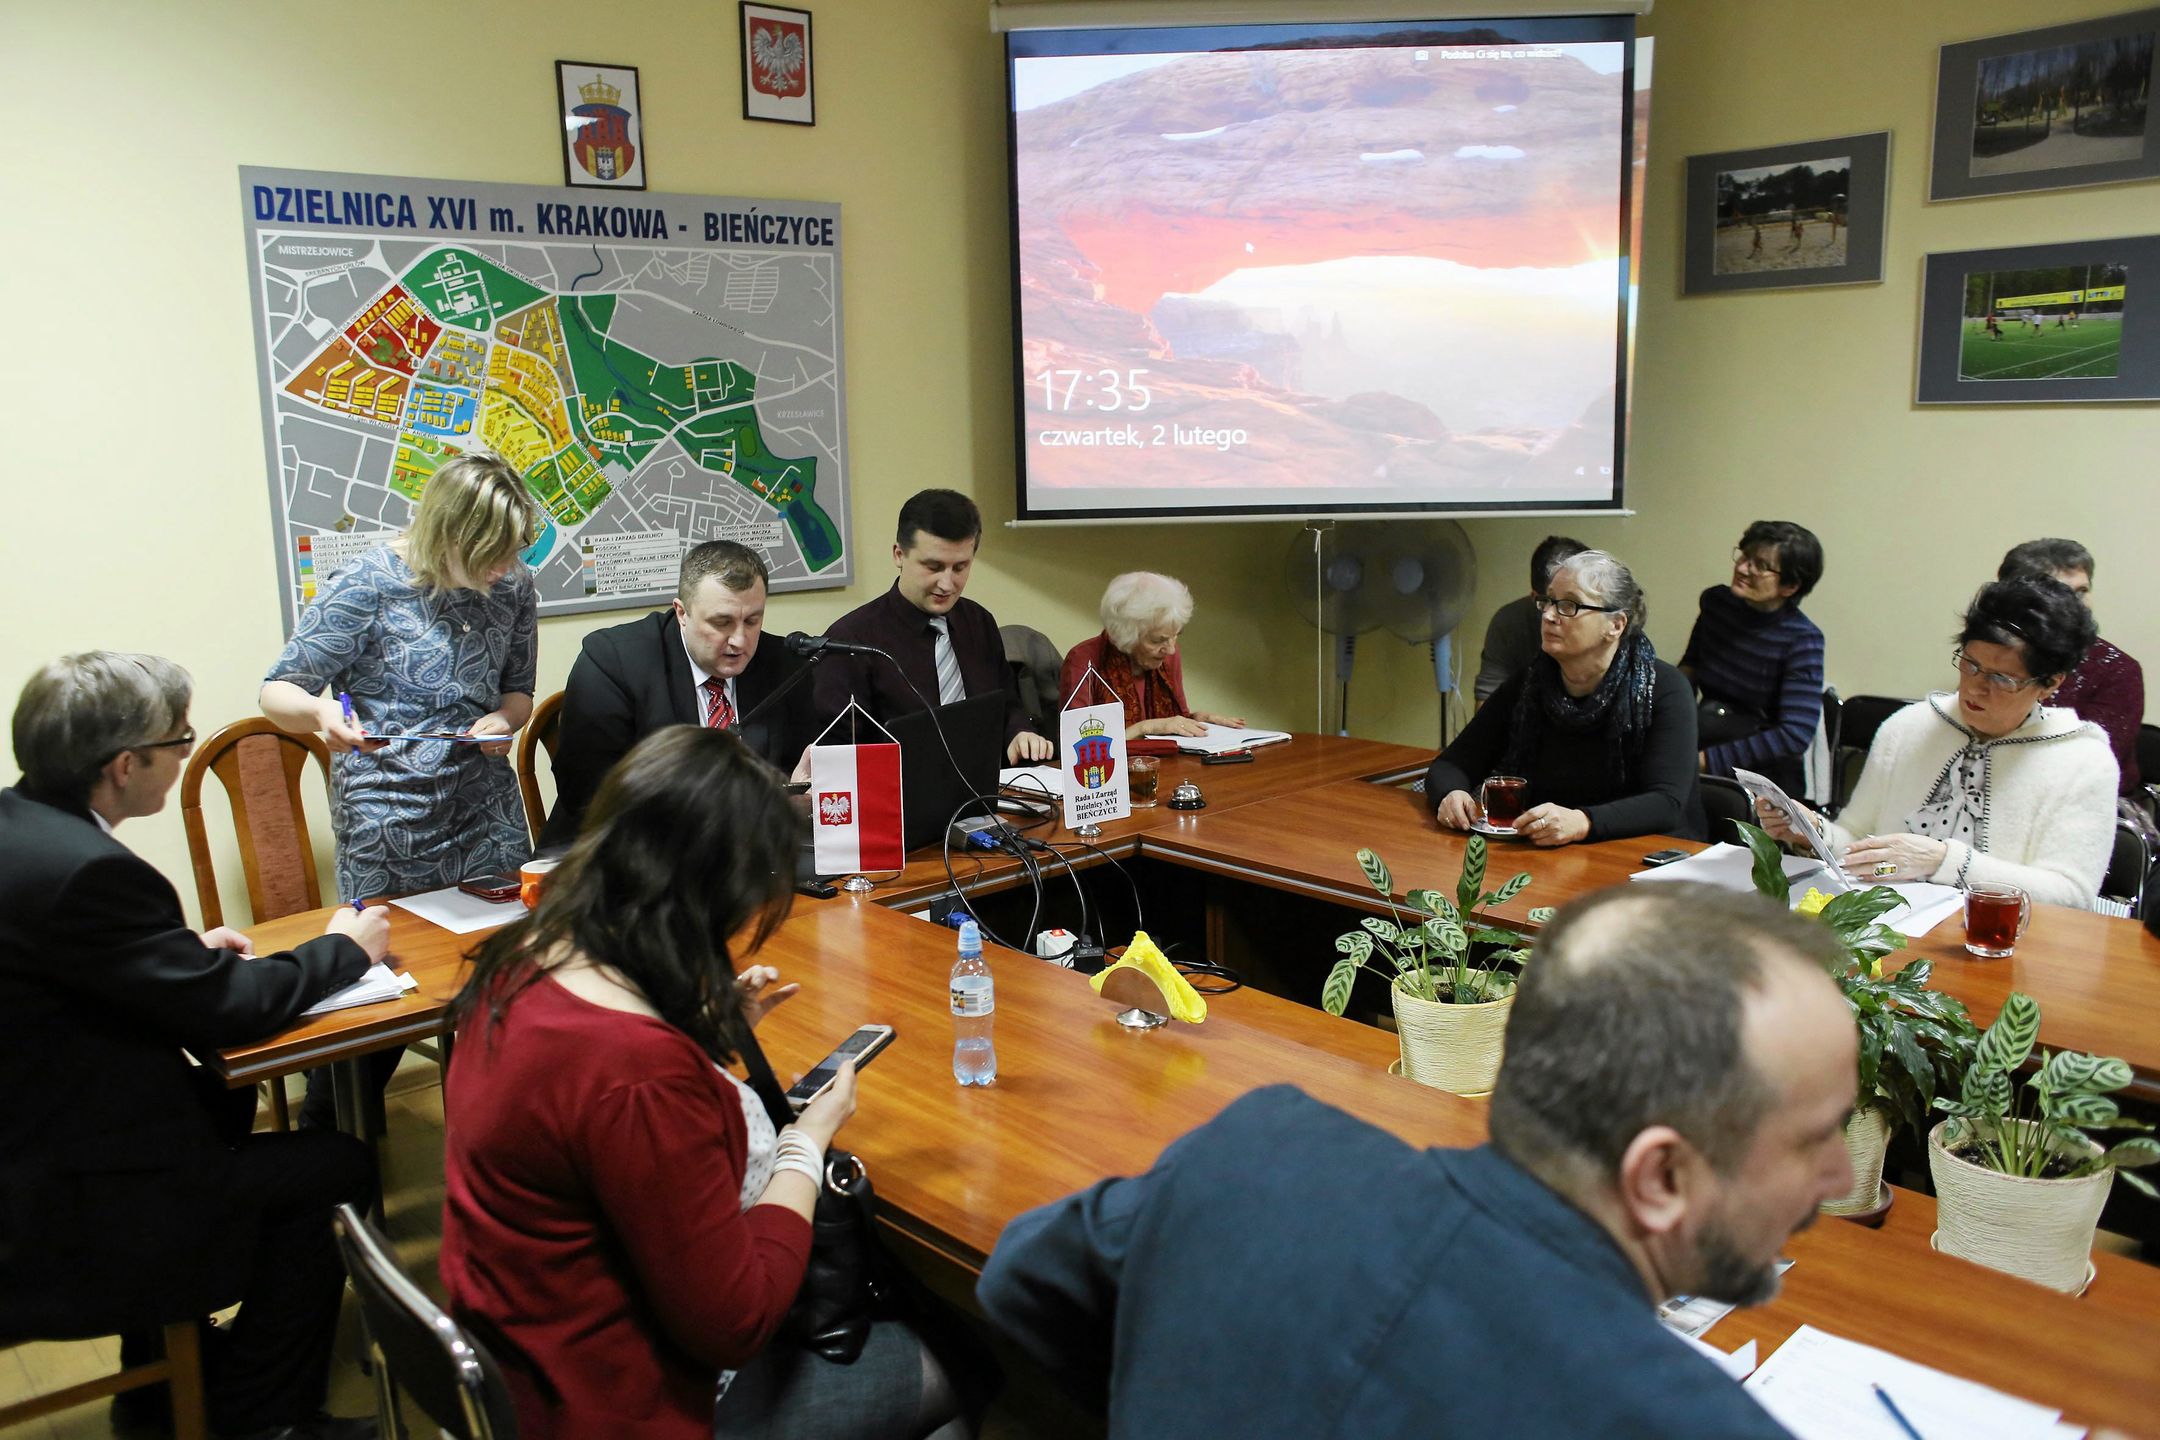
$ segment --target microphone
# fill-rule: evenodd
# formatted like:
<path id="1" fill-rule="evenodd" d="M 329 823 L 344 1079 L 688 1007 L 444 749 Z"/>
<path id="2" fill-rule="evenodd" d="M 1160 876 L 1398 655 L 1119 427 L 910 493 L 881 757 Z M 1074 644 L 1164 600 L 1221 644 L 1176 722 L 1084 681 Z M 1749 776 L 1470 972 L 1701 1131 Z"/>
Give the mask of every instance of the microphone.
<path id="1" fill-rule="evenodd" d="M 797 631 L 787 635 L 783 643 L 790 654 L 807 659 L 830 653 L 862 656 L 883 657 L 885 652 L 875 647 L 848 643 Z"/>

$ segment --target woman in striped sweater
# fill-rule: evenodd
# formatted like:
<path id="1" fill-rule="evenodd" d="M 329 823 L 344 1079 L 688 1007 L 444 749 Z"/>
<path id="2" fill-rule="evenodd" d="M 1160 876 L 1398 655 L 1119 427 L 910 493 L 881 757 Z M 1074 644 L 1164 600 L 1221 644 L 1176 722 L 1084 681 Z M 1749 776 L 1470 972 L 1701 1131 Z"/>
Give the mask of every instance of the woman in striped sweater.
<path id="1" fill-rule="evenodd" d="M 1748 527 L 1734 551 L 1731 583 L 1703 591 L 1697 620 L 1679 665 L 1700 693 L 1698 727 L 1703 771 L 1729 777 L 1736 766 L 1764 773 L 1796 797 L 1804 791 L 1803 759 L 1820 723 L 1824 677 L 1824 639 L 1818 627 L 1797 608 L 1823 574 L 1823 554 L 1818 538 L 1804 527 L 1785 521 L 1756 521 Z"/>

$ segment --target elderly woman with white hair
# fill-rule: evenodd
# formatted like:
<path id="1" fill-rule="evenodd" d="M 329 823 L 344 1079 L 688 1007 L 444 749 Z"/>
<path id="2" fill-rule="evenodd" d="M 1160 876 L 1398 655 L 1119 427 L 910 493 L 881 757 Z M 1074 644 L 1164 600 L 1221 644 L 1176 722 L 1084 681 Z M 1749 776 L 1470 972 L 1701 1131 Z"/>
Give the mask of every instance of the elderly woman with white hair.
<path id="1" fill-rule="evenodd" d="M 1127 739 L 1202 735 L 1206 723 L 1242 728 L 1245 719 L 1191 710 L 1184 691 L 1177 640 L 1194 612 L 1190 589 L 1174 578 L 1149 572 L 1131 572 L 1115 577 L 1105 589 L 1100 608 L 1103 632 L 1073 648 L 1065 657 L 1060 683 L 1060 703 L 1074 694 L 1090 666 L 1122 701 L 1127 721 Z M 1092 703 L 1089 695 L 1081 695 L 1080 703 Z"/>
<path id="2" fill-rule="evenodd" d="M 1521 814 L 1506 828 L 1542 847 L 1659 833 L 1702 839 L 1705 828 L 1698 787 L 1696 714 L 1691 689 L 1678 670 L 1658 658 L 1643 629 L 1647 606 L 1630 570 L 1605 551 L 1587 550 L 1559 562 L 1537 603 L 1541 653 L 1500 687 L 1428 769 L 1427 795 L 1446 828 L 1495 830 L 1478 809 L 1481 783 L 1494 775 L 1524 778 Z"/>

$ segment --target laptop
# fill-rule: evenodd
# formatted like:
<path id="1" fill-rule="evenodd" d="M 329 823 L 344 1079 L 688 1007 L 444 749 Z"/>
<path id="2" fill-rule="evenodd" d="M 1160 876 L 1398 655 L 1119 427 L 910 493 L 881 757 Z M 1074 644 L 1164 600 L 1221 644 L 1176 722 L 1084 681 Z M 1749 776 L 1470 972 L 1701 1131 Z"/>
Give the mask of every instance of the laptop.
<path id="1" fill-rule="evenodd" d="M 884 722 L 901 748 L 903 844 L 908 853 L 940 842 L 950 822 L 961 815 L 987 813 L 999 787 L 999 772 L 1005 750 L 1004 727 L 1009 699 L 1002 689 Z M 976 796 L 986 797 L 978 803 L 968 803 Z"/>

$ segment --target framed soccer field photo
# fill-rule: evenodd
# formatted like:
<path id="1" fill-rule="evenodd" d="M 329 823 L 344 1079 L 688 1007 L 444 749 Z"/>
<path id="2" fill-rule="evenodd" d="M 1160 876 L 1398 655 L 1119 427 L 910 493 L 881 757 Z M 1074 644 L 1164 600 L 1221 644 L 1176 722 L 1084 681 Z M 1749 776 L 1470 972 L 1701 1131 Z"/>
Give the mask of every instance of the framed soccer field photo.
<path id="1" fill-rule="evenodd" d="M 1881 282 L 1883 260 L 1889 132 L 1872 133 L 1688 157 L 1686 174 L 1683 294 Z"/>
<path id="2" fill-rule="evenodd" d="M 2160 139 L 2151 122 L 2160 7 L 1942 47 L 1939 65 L 1929 199 L 1940 200 L 2160 178 Z"/>
<path id="3" fill-rule="evenodd" d="M 1926 256 L 1916 401 L 1922 404 L 2048 403 L 2160 400 L 2160 234 Z"/>

